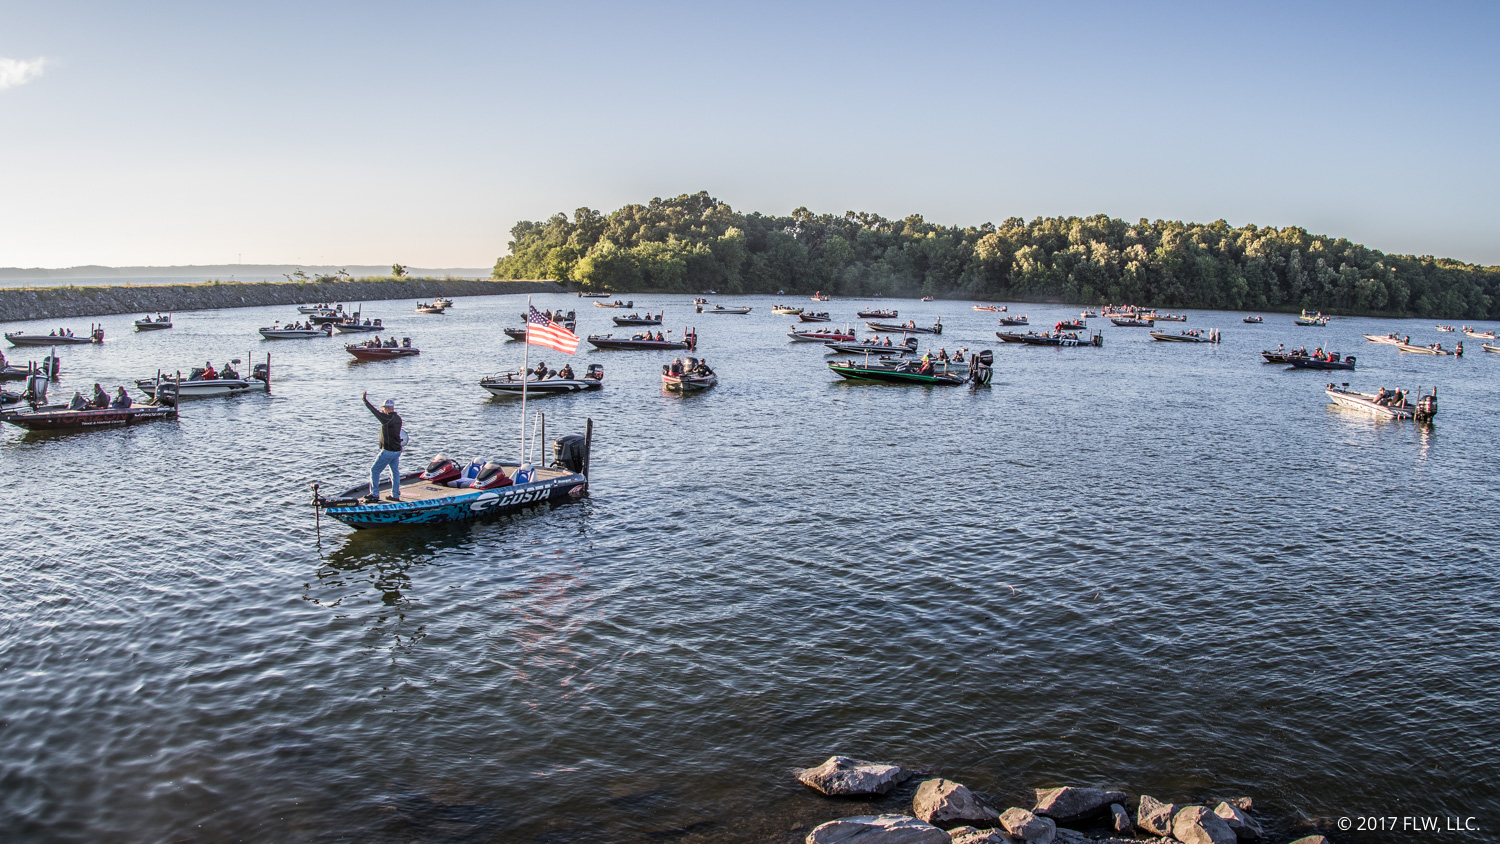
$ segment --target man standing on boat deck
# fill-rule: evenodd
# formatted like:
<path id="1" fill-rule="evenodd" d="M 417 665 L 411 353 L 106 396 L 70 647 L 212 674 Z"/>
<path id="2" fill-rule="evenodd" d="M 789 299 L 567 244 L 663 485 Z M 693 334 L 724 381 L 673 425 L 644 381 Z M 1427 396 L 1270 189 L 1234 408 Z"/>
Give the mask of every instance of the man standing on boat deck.
<path id="1" fill-rule="evenodd" d="M 387 399 L 383 405 L 383 409 L 378 409 L 368 401 L 367 390 L 362 397 L 365 404 L 381 423 L 380 446 L 381 450 L 371 470 L 371 481 L 370 492 L 364 501 L 371 503 L 378 503 L 381 476 L 385 468 L 389 466 L 392 477 L 392 501 L 400 501 L 400 482 L 399 459 L 402 448 L 402 420 L 395 410 L 395 403 L 393 399 Z"/>

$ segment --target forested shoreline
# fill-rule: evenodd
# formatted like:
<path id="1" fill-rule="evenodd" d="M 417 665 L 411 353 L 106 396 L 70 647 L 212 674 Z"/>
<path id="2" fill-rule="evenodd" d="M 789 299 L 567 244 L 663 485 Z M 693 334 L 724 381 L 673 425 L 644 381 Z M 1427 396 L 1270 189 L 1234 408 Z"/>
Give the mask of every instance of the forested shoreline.
<path id="1" fill-rule="evenodd" d="M 840 296 L 931 296 L 987 300 L 1058 301 L 1083 304 L 1128 303 L 1153 307 L 1288 311 L 1307 309 L 1339 314 L 1412 316 L 1455 319 L 1500 319 L 1500 269 L 1427 256 L 1389 255 L 1344 239 L 1312 234 L 1304 229 L 1138 220 L 1135 224 L 1105 216 L 1019 219 L 968 227 L 936 225 L 916 214 L 897 221 L 867 213 L 815 214 L 802 207 L 783 217 L 736 211 L 704 192 L 624 206 L 609 214 L 585 208 L 541 222 L 523 221 L 512 228 L 508 254 L 497 261 L 492 276 L 498 279 L 551 279 L 593 289 L 637 292 L 804 293 L 819 290 Z"/>

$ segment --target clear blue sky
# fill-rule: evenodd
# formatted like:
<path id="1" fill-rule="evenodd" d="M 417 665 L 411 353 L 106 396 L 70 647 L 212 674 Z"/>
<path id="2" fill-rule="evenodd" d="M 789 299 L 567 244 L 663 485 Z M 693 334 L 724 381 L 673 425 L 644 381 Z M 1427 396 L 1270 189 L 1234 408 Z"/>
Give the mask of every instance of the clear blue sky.
<path id="1" fill-rule="evenodd" d="M 743 210 L 921 214 L 938 223 L 973 224 L 1015 216 L 1086 214 L 1301 226 L 1382 249 L 1500 264 L 1498 4 L 756 3 L 41 3 L 0 1 L 0 266 L 273 262 L 487 266 L 504 251 L 514 221 L 704 190 Z"/>

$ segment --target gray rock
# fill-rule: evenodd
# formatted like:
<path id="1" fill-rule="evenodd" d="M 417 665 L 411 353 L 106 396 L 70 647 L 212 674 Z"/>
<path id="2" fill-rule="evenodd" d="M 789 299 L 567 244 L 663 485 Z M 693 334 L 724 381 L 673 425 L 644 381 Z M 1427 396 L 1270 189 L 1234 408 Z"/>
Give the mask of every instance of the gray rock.
<path id="1" fill-rule="evenodd" d="M 1188 806 L 1179 810 L 1172 820 L 1172 836 L 1184 844 L 1237 844 L 1238 838 L 1225 821 L 1203 806 Z"/>
<path id="2" fill-rule="evenodd" d="M 948 831 L 953 844 L 1013 844 L 1013 840 L 1000 829 L 980 829 L 969 826 L 961 826 Z"/>
<path id="3" fill-rule="evenodd" d="M 1298 839 L 1290 844 L 1333 844 L 1328 838 L 1320 834 L 1316 834 Z"/>
<path id="4" fill-rule="evenodd" d="M 985 804 L 964 785 L 941 778 L 934 778 L 921 783 L 913 799 L 913 812 L 919 819 L 943 828 L 972 824 L 993 825 L 998 822 L 1000 815 L 998 811 Z"/>
<path id="5" fill-rule="evenodd" d="M 1246 841 L 1260 839 L 1262 831 L 1258 823 L 1237 807 L 1222 801 L 1214 810 L 1214 814 L 1221 818 L 1235 833 L 1238 839 Z"/>
<path id="6" fill-rule="evenodd" d="M 1050 789 L 1036 789 L 1036 805 L 1033 810 L 1036 814 L 1049 817 L 1060 823 L 1068 823 L 1092 818 L 1103 814 L 1111 803 L 1123 803 L 1127 796 L 1122 792 L 1091 788 L 1062 787 Z"/>
<path id="7" fill-rule="evenodd" d="M 1109 810 L 1111 817 L 1111 826 L 1115 832 L 1128 835 L 1133 832 L 1134 826 L 1128 813 L 1123 806 L 1118 803 L 1113 803 L 1109 805 Z"/>
<path id="8" fill-rule="evenodd" d="M 1051 844 L 1057 836 L 1058 831 L 1055 823 L 1052 819 L 1038 816 L 1032 812 L 1018 807 L 1011 807 L 1001 814 L 999 820 L 1001 826 L 1012 838 L 1031 844 Z"/>
<path id="9" fill-rule="evenodd" d="M 1147 795 L 1141 795 L 1136 818 L 1137 825 L 1148 832 L 1160 836 L 1170 836 L 1173 819 L 1177 812 L 1179 807 L 1174 804 L 1161 802 Z"/>
<path id="10" fill-rule="evenodd" d="M 883 814 L 843 818 L 825 823 L 815 828 L 805 837 L 805 844 L 951 844 L 950 836 L 941 829 L 912 817 L 904 815 Z"/>
<path id="11" fill-rule="evenodd" d="M 1094 842 L 1082 833 L 1075 830 L 1063 828 L 1055 828 L 1056 836 L 1054 840 L 1054 844 L 1094 844 Z"/>
<path id="12" fill-rule="evenodd" d="M 1247 796 L 1231 798 L 1228 803 L 1245 812 L 1250 812 L 1254 810 L 1252 798 Z"/>
<path id="13" fill-rule="evenodd" d="M 801 770 L 796 777 L 805 785 L 829 796 L 859 796 L 887 794 L 898 784 L 910 776 L 898 766 L 854 759 L 842 756 L 833 756 L 817 767 Z"/>

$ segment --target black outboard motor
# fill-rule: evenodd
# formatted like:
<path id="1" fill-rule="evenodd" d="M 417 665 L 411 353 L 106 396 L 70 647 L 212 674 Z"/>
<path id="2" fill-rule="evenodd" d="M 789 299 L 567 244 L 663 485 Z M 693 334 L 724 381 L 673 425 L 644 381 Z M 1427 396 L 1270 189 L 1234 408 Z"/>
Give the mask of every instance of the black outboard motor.
<path id="1" fill-rule="evenodd" d="M 602 364 L 590 364 L 587 369 L 586 373 L 584 377 L 587 379 L 602 381 L 604 374 L 604 368 Z"/>
<path id="2" fill-rule="evenodd" d="M 904 345 L 908 348 L 914 350 L 918 349 L 919 342 L 916 337 L 907 337 L 904 341 Z"/>
<path id="3" fill-rule="evenodd" d="M 257 363 L 252 365 L 252 378 L 263 381 L 268 381 L 269 373 L 269 363 Z"/>
<path id="4" fill-rule="evenodd" d="M 52 382 L 56 382 L 60 380 L 60 358 L 54 354 L 50 354 L 44 360 L 42 366 L 42 370 Z"/>
<path id="5" fill-rule="evenodd" d="M 970 356 L 970 376 L 972 389 L 990 385 L 992 378 L 993 351 L 986 349 Z"/>
<path id="6" fill-rule="evenodd" d="M 577 473 L 581 473 L 584 467 L 585 453 L 585 437 L 577 434 L 570 434 L 555 440 L 553 445 L 554 457 L 554 467 Z"/>

